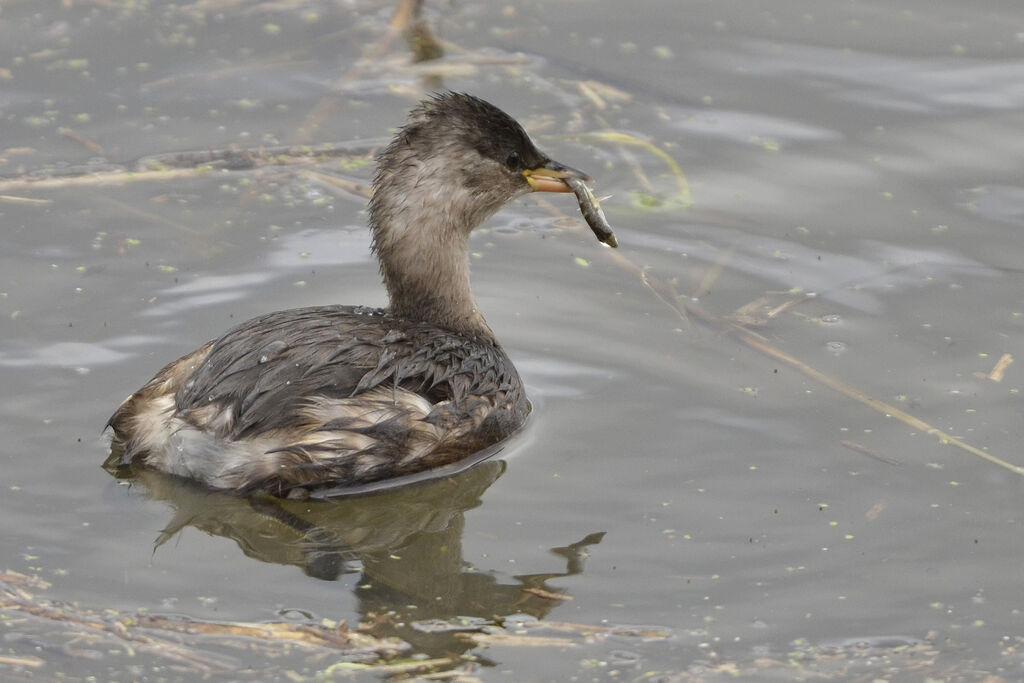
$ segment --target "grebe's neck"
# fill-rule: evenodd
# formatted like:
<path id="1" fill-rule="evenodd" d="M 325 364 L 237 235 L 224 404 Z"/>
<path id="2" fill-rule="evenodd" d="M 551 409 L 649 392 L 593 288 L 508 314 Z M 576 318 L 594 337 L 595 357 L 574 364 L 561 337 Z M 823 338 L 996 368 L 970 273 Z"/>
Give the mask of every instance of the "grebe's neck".
<path id="1" fill-rule="evenodd" d="M 393 187 L 378 187 L 370 204 L 370 225 L 373 237 L 373 249 L 379 260 L 384 283 L 388 292 L 392 314 L 404 319 L 426 322 L 476 340 L 493 340 L 494 336 L 478 309 L 471 289 L 468 249 L 468 238 L 472 229 L 488 216 L 458 210 L 468 204 L 459 202 L 419 187 L 409 192 L 389 192 Z M 451 193 L 453 188 L 449 187 L 441 192 Z"/>

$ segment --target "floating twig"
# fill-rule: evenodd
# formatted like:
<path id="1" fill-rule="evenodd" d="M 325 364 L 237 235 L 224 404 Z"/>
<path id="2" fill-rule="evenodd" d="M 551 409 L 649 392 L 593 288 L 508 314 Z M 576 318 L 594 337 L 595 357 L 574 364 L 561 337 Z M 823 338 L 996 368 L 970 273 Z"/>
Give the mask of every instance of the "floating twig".
<path id="1" fill-rule="evenodd" d="M 59 134 L 68 138 L 94 154 L 101 155 L 105 153 L 104 149 L 100 144 L 69 128 L 62 127 L 57 130 Z"/>
<path id="2" fill-rule="evenodd" d="M 37 657 L 4 656 L 0 654 L 0 664 L 4 664 L 12 666 L 31 668 L 38 668 L 45 664 L 43 660 Z"/>
<path id="3" fill-rule="evenodd" d="M 380 145 L 382 141 L 362 141 L 307 145 L 298 145 L 236 149 L 201 150 L 151 155 L 123 165 L 107 164 L 100 167 L 86 166 L 62 171 L 58 173 L 34 172 L 0 179 L 0 191 L 58 189 L 88 186 L 117 186 L 135 182 L 164 181 L 203 176 L 215 171 L 228 172 L 254 171 L 268 167 L 290 166 L 316 163 L 332 159 L 369 159 Z M 14 197 L 15 201 L 44 202 L 49 200 Z"/>
<path id="4" fill-rule="evenodd" d="M 888 457 L 877 454 L 866 447 L 856 442 L 849 440 L 844 440 L 839 443 L 846 448 L 888 464 L 893 465 L 900 465 L 899 461 Z"/>
<path id="5" fill-rule="evenodd" d="M 997 362 L 989 374 L 988 379 L 994 382 L 1001 382 L 1003 379 L 1006 371 L 1013 362 L 1014 360 L 1012 355 L 1008 353 L 1004 353 Z"/>
<path id="6" fill-rule="evenodd" d="M 566 648 L 578 646 L 580 643 L 568 638 L 517 635 L 513 634 L 499 633 L 486 634 L 482 633 L 469 633 L 462 632 L 453 634 L 456 639 L 472 642 L 475 646 L 486 645 L 494 645 L 528 647 L 549 647 Z"/>
<path id="7" fill-rule="evenodd" d="M 47 205 L 52 203 L 52 200 L 8 195 L 0 195 L 0 200 L 6 203 L 34 205 Z"/>
<path id="8" fill-rule="evenodd" d="M 304 175 L 308 178 L 314 181 L 331 188 L 339 189 L 349 194 L 369 199 L 372 194 L 372 186 L 364 183 L 360 183 L 352 181 L 333 175 L 322 173 L 317 171 L 307 170 Z"/>

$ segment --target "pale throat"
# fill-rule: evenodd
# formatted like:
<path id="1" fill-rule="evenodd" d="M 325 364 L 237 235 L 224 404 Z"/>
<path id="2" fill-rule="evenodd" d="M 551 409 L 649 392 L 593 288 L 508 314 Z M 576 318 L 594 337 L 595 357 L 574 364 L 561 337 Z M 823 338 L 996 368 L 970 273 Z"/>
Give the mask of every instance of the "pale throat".
<path id="1" fill-rule="evenodd" d="M 493 339 L 493 334 L 479 311 L 471 288 L 468 250 L 469 220 L 482 218 L 460 215 L 458 211 L 416 210 L 407 197 L 397 206 L 393 206 L 375 216 L 375 248 L 381 263 L 381 269 L 389 297 L 391 311 L 396 317 L 430 323 L 471 338 Z"/>

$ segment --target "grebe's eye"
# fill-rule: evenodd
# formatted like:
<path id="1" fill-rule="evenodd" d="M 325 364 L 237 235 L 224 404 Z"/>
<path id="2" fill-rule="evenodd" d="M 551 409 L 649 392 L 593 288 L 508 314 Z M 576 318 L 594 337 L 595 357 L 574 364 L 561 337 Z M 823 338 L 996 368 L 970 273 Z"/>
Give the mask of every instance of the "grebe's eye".
<path id="1" fill-rule="evenodd" d="M 506 159 L 505 162 L 506 167 L 513 171 L 517 171 L 521 169 L 522 163 L 519 154 L 513 150 Z"/>

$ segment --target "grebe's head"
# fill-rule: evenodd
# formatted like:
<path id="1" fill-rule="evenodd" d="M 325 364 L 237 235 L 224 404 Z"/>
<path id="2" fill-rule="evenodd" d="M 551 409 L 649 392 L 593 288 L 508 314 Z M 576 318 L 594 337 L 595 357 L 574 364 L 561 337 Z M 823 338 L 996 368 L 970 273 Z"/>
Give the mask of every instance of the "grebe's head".
<path id="1" fill-rule="evenodd" d="M 446 225 L 447 229 L 465 235 L 513 198 L 531 191 L 572 192 L 563 179 L 573 177 L 588 179 L 586 174 L 552 160 L 535 146 L 518 122 L 490 103 L 466 94 L 446 92 L 438 94 L 423 102 L 411 112 L 405 125 L 379 157 L 370 207 L 376 242 L 381 239 L 380 228 L 402 231 L 398 225 L 420 223 Z"/>

